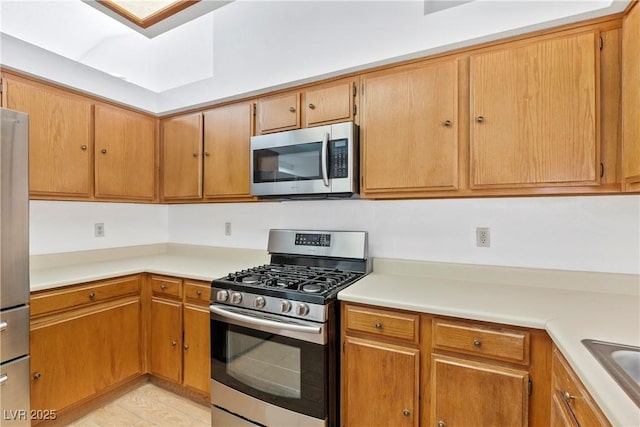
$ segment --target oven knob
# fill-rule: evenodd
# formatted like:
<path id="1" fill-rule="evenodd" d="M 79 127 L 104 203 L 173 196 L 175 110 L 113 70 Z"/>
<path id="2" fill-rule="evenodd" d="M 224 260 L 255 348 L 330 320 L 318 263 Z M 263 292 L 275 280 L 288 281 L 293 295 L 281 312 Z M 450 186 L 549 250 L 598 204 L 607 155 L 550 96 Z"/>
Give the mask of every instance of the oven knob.
<path id="1" fill-rule="evenodd" d="M 255 308 L 262 308 L 266 305 L 266 301 L 264 297 L 260 296 L 257 296 L 254 301 L 253 304 Z"/>
<path id="2" fill-rule="evenodd" d="M 309 309 L 308 305 L 303 303 L 299 303 L 296 308 L 296 312 L 298 316 L 305 316 L 309 313 Z"/>
<path id="3" fill-rule="evenodd" d="M 222 302 L 227 301 L 229 296 L 228 291 L 224 290 L 218 290 L 216 294 L 216 300 Z"/>
<path id="4" fill-rule="evenodd" d="M 290 311 L 292 307 L 291 302 L 290 302 L 286 300 L 282 300 L 280 303 L 281 312 L 286 313 Z"/>
<path id="5" fill-rule="evenodd" d="M 238 292 L 232 292 L 230 298 L 230 302 L 234 304 L 240 304 L 242 300 L 242 294 Z"/>

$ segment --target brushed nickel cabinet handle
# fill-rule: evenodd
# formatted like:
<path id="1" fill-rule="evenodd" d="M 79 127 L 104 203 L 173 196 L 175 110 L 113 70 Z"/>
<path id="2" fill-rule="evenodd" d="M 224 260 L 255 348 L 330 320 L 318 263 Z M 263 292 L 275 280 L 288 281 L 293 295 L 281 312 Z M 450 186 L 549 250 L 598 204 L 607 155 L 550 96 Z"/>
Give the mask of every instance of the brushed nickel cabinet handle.
<path id="1" fill-rule="evenodd" d="M 377 329 L 381 329 L 383 328 L 383 324 L 380 322 L 376 322 L 374 325 L 375 328 Z"/>
<path id="2" fill-rule="evenodd" d="M 478 348 L 482 346 L 482 342 L 480 340 L 476 339 L 473 341 L 473 345 Z"/>
<path id="3" fill-rule="evenodd" d="M 452 121 L 450 120 L 445 120 L 443 123 L 444 126 L 446 127 L 450 127 L 452 125 Z"/>
<path id="4" fill-rule="evenodd" d="M 160 287 L 161 290 L 164 290 L 168 287 L 164 284 L 161 284 Z"/>
<path id="5" fill-rule="evenodd" d="M 296 111 L 295 107 L 291 106 L 293 107 L 289 107 L 289 111 L 293 113 Z"/>
<path id="6" fill-rule="evenodd" d="M 437 427 L 446 427 L 446 423 L 444 421 L 440 420 L 437 423 Z"/>
<path id="7" fill-rule="evenodd" d="M 198 156 L 198 154 L 196 153 L 194 153 L 192 154 L 194 158 L 197 158 Z"/>
<path id="8" fill-rule="evenodd" d="M 480 123 L 484 122 L 485 119 L 484 116 L 477 116 L 476 120 L 479 124 Z"/>
<path id="9" fill-rule="evenodd" d="M 404 409 L 403 412 L 403 414 L 405 417 L 409 417 L 411 415 L 411 411 L 407 409 Z"/>
<path id="10" fill-rule="evenodd" d="M 88 296 L 90 300 L 94 300 L 96 296 L 94 292 L 90 292 Z"/>
<path id="11" fill-rule="evenodd" d="M 177 345 L 177 341 L 176 340 L 172 340 L 171 342 L 171 346 L 175 347 Z"/>
<path id="12" fill-rule="evenodd" d="M 308 106 L 308 108 L 313 110 L 314 109 L 317 107 L 312 103 L 311 102 Z"/>
<path id="13" fill-rule="evenodd" d="M 185 350 L 188 350 L 189 349 L 189 345 L 188 344 L 184 344 L 184 346 L 183 346 Z"/>
<path id="14" fill-rule="evenodd" d="M 107 152 L 107 150 L 106 149 L 102 149 L 101 152 L 102 154 L 106 154 Z"/>
<path id="15" fill-rule="evenodd" d="M 87 145 L 82 145 L 81 148 L 83 151 L 86 151 L 88 147 Z"/>
<path id="16" fill-rule="evenodd" d="M 196 294 L 199 298 L 202 294 L 202 291 L 200 290 L 196 290 Z"/>
<path id="17" fill-rule="evenodd" d="M 205 152 L 204 154 L 207 158 L 208 156 L 209 158 L 210 154 L 209 152 Z"/>
<path id="18" fill-rule="evenodd" d="M 41 373 L 39 372 L 35 372 L 33 376 L 34 381 L 35 380 L 39 380 L 41 377 Z"/>

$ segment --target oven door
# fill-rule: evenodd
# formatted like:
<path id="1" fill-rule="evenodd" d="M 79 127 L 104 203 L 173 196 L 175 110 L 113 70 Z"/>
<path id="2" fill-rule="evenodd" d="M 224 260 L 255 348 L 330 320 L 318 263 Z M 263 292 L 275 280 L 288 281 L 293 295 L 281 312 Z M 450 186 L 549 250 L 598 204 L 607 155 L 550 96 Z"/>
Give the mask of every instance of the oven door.
<path id="1" fill-rule="evenodd" d="M 243 394 L 248 395 L 274 406 L 325 421 L 328 416 L 328 388 L 329 354 L 325 326 L 321 324 L 254 312 L 245 309 L 220 305 L 211 305 L 211 379 Z M 223 408 L 250 419 L 251 415 L 238 412 L 238 408 Z M 212 404 L 221 406 L 215 397 L 212 392 Z"/>

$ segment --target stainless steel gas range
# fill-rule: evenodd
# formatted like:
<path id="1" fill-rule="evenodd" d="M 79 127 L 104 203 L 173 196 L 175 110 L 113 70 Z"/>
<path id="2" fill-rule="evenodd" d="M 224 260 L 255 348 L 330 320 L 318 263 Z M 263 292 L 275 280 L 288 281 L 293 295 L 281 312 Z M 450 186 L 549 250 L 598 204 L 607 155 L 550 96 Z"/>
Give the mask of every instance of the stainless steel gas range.
<path id="1" fill-rule="evenodd" d="M 368 237 L 366 232 L 287 230 L 270 230 L 268 248 L 272 263 L 229 274 L 212 282 L 211 327 L 211 384 L 212 426 L 338 426 L 339 398 L 339 311 L 336 300 L 337 293 L 371 271 L 371 261 L 368 256 Z"/>

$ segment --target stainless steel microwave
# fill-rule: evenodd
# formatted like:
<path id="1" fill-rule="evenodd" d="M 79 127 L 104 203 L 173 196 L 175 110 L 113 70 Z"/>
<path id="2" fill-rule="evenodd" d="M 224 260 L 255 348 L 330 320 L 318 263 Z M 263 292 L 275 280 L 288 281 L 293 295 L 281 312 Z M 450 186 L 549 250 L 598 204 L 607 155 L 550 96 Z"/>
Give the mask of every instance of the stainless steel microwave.
<path id="1" fill-rule="evenodd" d="M 358 193 L 358 161 L 359 157 L 358 140 L 358 127 L 350 121 L 338 124 L 328 125 L 256 136 L 251 138 L 251 194 L 260 197 L 287 198 L 350 197 Z"/>

